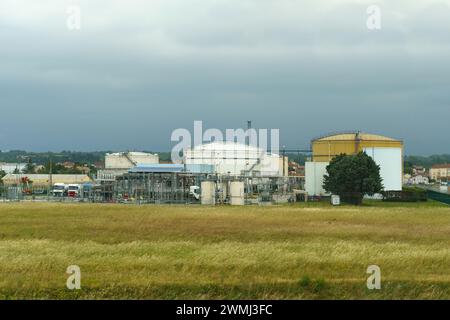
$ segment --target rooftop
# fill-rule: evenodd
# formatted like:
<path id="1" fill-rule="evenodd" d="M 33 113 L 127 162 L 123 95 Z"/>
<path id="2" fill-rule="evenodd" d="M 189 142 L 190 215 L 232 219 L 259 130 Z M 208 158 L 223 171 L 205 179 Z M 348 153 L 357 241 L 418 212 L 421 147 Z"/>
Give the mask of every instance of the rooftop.
<path id="1" fill-rule="evenodd" d="M 431 167 L 434 169 L 441 169 L 450 168 L 450 164 L 436 164 Z"/>
<path id="2" fill-rule="evenodd" d="M 360 140 L 373 141 L 400 141 L 402 140 L 395 139 L 381 135 L 367 133 L 355 131 L 352 131 L 348 132 L 336 133 L 328 134 L 314 139 L 311 141 L 330 141 L 335 140 L 344 141 L 355 140 L 358 136 Z"/>

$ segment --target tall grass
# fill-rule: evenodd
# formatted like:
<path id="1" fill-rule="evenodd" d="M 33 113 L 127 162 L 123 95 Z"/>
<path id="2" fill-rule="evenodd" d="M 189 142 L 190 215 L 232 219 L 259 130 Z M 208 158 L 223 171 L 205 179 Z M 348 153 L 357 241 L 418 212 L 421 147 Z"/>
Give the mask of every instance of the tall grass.
<path id="1" fill-rule="evenodd" d="M 224 299 L 262 299 L 266 298 L 281 299 L 403 299 L 407 298 L 450 299 L 450 208 L 441 205 L 401 206 L 370 204 L 363 207 L 315 205 L 256 207 L 146 206 L 62 204 L 45 204 L 0 204 L 0 298 L 7 299 L 31 298 L 112 299 Z M 79 265 L 82 273 L 82 289 L 73 291 L 66 289 L 66 267 L 73 264 Z M 367 265 L 379 264 L 382 274 L 382 289 L 373 291 L 366 289 Z"/>

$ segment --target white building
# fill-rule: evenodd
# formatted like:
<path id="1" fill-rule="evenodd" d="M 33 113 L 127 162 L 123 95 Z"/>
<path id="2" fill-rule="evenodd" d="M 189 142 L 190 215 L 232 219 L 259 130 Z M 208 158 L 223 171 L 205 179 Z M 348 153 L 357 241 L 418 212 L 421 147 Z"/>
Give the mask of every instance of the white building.
<path id="1" fill-rule="evenodd" d="M 0 171 L 4 171 L 6 174 L 10 174 L 15 173 L 13 172 L 17 170 L 16 169 L 20 172 L 21 172 L 25 169 L 26 165 L 25 163 L 0 163 Z"/>
<path id="2" fill-rule="evenodd" d="M 416 175 L 412 177 L 412 184 L 429 184 L 429 178 L 426 176 L 420 175 Z"/>
<path id="3" fill-rule="evenodd" d="M 429 184 L 429 179 L 427 176 L 421 175 L 416 175 L 412 176 L 408 174 L 405 174 L 404 177 L 404 183 L 407 184 L 417 185 L 421 184 L 425 184 L 425 185 Z"/>
<path id="4" fill-rule="evenodd" d="M 105 154 L 105 169 L 97 171 L 97 181 L 114 181 L 116 177 L 128 172 L 129 169 L 142 165 L 157 164 L 159 163 L 159 155 L 155 154 L 140 152 L 122 152 L 118 153 Z"/>
<path id="5" fill-rule="evenodd" d="M 224 142 L 214 142 L 200 145 L 185 150 L 183 162 L 190 165 L 210 165 L 214 167 L 215 173 L 226 175 L 247 175 L 270 176 L 286 176 L 288 171 L 288 162 L 286 157 L 284 160 L 277 154 L 270 154 L 265 150 L 249 145 L 226 141 Z"/>
<path id="6" fill-rule="evenodd" d="M 153 154 L 141 152 L 123 152 L 117 153 L 106 154 L 105 159 L 105 169 L 129 169 L 139 165 L 146 164 L 155 164 L 159 163 L 159 158 L 158 154 Z"/>

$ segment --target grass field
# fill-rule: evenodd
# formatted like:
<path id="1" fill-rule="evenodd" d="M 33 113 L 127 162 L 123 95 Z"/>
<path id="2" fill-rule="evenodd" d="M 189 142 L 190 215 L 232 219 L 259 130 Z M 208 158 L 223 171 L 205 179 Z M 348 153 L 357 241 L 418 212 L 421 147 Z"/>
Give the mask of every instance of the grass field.
<path id="1" fill-rule="evenodd" d="M 61 299 L 266 299 L 450 299 L 450 207 L 434 203 L 399 205 L 372 202 L 360 208 L 350 206 L 332 207 L 326 204 L 256 207 L 149 206 L 32 203 L 0 204 L 0 299 Z M 74 264 L 81 267 L 81 290 L 70 291 L 66 287 L 66 267 Z M 367 267 L 373 264 L 380 266 L 382 275 L 382 290 L 366 289 Z"/>

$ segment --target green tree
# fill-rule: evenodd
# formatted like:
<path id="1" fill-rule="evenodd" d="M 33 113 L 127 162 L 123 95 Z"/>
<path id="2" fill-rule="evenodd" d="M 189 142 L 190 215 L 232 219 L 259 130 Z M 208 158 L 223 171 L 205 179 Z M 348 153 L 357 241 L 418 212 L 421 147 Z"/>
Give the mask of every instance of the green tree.
<path id="1" fill-rule="evenodd" d="M 36 170 L 36 168 L 35 164 L 31 163 L 27 163 L 24 169 L 22 170 L 24 174 L 34 174 Z"/>
<path id="2" fill-rule="evenodd" d="M 404 161 L 404 174 L 411 174 L 412 176 L 413 172 L 413 164 L 409 161 Z"/>
<path id="3" fill-rule="evenodd" d="M 348 155 L 342 154 L 333 158 L 327 168 L 327 173 L 324 177 L 324 189 L 328 192 L 339 195 L 344 202 L 349 202 L 358 205 L 362 204 L 363 195 L 372 195 L 379 192 L 383 189 L 382 180 L 380 176 L 380 169 L 373 159 L 363 152 L 353 155 Z"/>
<path id="4" fill-rule="evenodd" d="M 5 175 L 6 177 L 6 172 L 2 170 L 0 170 L 0 186 L 3 182 L 2 179 Z"/>
<path id="5" fill-rule="evenodd" d="M 65 168 L 62 164 L 56 163 L 52 163 L 54 164 L 50 165 L 50 162 L 47 162 L 44 166 L 44 167 L 38 170 L 39 175 L 40 174 L 49 174 L 51 165 L 53 175 L 54 174 L 79 174 L 83 173 L 79 169 L 75 168 Z"/>

